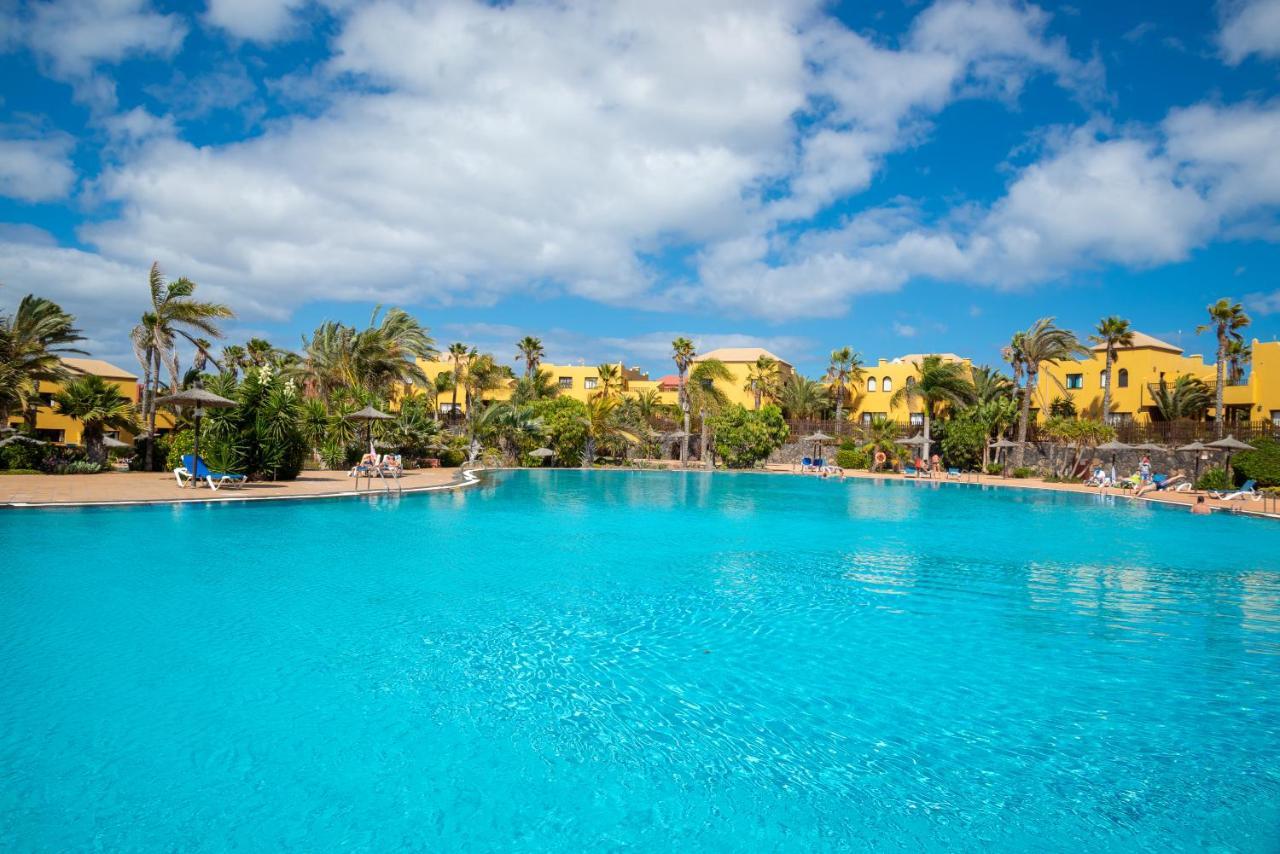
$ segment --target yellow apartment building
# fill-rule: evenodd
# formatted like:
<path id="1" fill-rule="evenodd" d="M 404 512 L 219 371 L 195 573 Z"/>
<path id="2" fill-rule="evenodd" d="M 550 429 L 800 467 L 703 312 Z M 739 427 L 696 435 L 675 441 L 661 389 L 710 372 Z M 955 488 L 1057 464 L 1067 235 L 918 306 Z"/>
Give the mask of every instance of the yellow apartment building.
<path id="1" fill-rule="evenodd" d="M 599 365 L 541 363 L 538 370 L 548 375 L 557 388 L 558 394 L 585 402 L 600 388 Z M 645 373 L 634 367 L 626 367 L 622 362 L 614 362 L 622 379 L 623 394 L 633 394 L 644 388 L 655 386 Z M 451 373 L 454 369 L 453 361 L 446 359 L 417 361 L 432 383 L 442 373 Z M 516 384 L 514 379 L 502 387 L 486 391 L 482 398 L 486 401 L 498 402 L 509 400 Z M 454 395 L 451 390 L 440 394 L 437 403 L 440 414 L 447 414 L 454 406 Z M 458 414 L 466 414 L 465 390 L 458 387 L 456 405 Z"/>
<path id="2" fill-rule="evenodd" d="M 697 355 L 694 360 L 694 365 L 700 362 L 714 359 L 723 363 L 733 378 L 727 381 L 721 380 L 716 381 L 716 385 L 726 396 L 731 404 L 739 404 L 749 409 L 754 408 L 755 400 L 754 393 L 747 389 L 749 372 L 761 356 L 769 357 L 779 364 L 779 383 L 785 383 L 794 372 L 792 364 L 765 349 L 756 347 L 744 347 L 742 348 L 721 348 Z M 762 399 L 762 405 L 768 401 Z"/>
<path id="3" fill-rule="evenodd" d="M 892 398 L 902 388 L 917 381 L 921 364 L 926 355 L 935 355 L 918 353 L 904 355 L 890 360 L 880 359 L 876 365 L 863 367 L 864 377 L 852 387 L 851 417 L 859 423 L 867 426 L 874 418 L 885 418 L 912 426 L 923 426 L 923 407 L 918 401 L 891 403 Z M 952 353 L 937 353 L 943 360 L 963 364 L 967 370 L 972 370 L 972 361 Z"/>
<path id="4" fill-rule="evenodd" d="M 1216 366 L 1205 362 L 1202 355 L 1185 355 L 1181 348 L 1141 332 L 1135 332 L 1133 345 L 1117 350 L 1112 369 L 1111 420 L 1118 423 L 1130 422 L 1145 423 L 1160 419 L 1153 395 L 1162 379 L 1171 385 L 1181 374 L 1197 377 L 1212 387 L 1216 381 Z M 1095 345 L 1087 357 L 1055 364 L 1042 364 L 1033 406 L 1041 413 L 1046 413 L 1055 398 L 1070 396 L 1080 414 L 1094 418 L 1103 418 L 1102 405 L 1105 382 L 1105 348 Z M 1269 421 L 1280 425 L 1280 342 L 1254 342 L 1251 364 L 1246 382 L 1224 387 L 1224 407 L 1228 420 Z"/>
<path id="5" fill-rule="evenodd" d="M 36 411 L 36 432 L 38 437 L 46 441 L 71 445 L 82 443 L 83 426 L 80 421 L 59 413 L 53 403 L 53 398 L 62 388 L 62 383 L 42 382 L 38 390 L 40 401 Z M 70 372 L 73 378 L 86 375 L 98 375 L 115 387 L 127 398 L 136 405 L 139 401 L 141 392 L 138 377 L 134 374 L 115 365 L 100 359 L 64 357 L 61 361 Z M 173 427 L 171 416 L 164 412 L 157 412 L 157 432 L 166 432 Z M 135 437 L 131 432 L 109 431 L 105 435 L 127 442 L 132 442 Z M 10 427 L 20 427 L 23 422 L 22 413 L 10 413 Z"/>

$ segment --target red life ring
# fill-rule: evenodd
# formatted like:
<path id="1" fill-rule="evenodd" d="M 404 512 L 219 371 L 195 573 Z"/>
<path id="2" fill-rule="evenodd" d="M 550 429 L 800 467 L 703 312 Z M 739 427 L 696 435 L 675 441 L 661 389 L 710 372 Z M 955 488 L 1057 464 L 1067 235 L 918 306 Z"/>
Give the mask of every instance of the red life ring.
<path id="1" fill-rule="evenodd" d="M 875 455 L 875 460 L 877 464 L 883 464 L 886 460 L 886 455 L 881 451 L 877 451 Z"/>

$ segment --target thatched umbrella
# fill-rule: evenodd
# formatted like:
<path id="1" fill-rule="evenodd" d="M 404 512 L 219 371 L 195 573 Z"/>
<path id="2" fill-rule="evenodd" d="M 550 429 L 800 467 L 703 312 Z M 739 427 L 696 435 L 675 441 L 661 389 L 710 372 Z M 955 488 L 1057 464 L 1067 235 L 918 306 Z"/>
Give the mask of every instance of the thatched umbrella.
<path id="1" fill-rule="evenodd" d="M 1233 452 L 1240 451 L 1251 451 L 1256 449 L 1252 446 L 1247 444 L 1239 440 L 1235 439 L 1234 435 L 1229 435 L 1225 438 L 1208 443 L 1208 447 L 1220 450 L 1225 450 L 1227 454 L 1224 467 L 1229 477 L 1231 472 L 1231 459 Z"/>
<path id="2" fill-rule="evenodd" d="M 552 449 L 541 447 L 530 452 L 528 456 L 539 458 L 540 457 L 545 465 L 545 459 L 556 455 Z"/>
<path id="3" fill-rule="evenodd" d="M 208 391 L 202 388 L 197 387 L 183 390 L 157 399 L 154 403 L 172 405 L 193 406 L 194 431 L 191 475 L 190 482 L 194 488 L 198 486 L 199 450 L 200 423 L 206 409 L 215 408 L 233 408 L 239 405 L 237 402 Z"/>
<path id="4" fill-rule="evenodd" d="M 1116 458 L 1119 451 L 1132 450 L 1134 447 L 1118 440 L 1112 440 L 1097 446 L 1096 450 L 1101 451 L 1106 451 L 1111 453 L 1111 481 L 1114 483 L 1116 479 Z"/>
<path id="5" fill-rule="evenodd" d="M 127 443 L 112 437 L 105 437 L 103 440 L 103 444 L 105 448 L 119 449 L 130 448 L 131 446 Z"/>
<path id="6" fill-rule="evenodd" d="M 1002 455 L 1000 452 L 1013 448 L 1019 447 L 1020 443 L 1009 440 L 1002 436 L 997 440 L 987 446 L 997 452 L 997 462 L 1003 465 L 1008 461 L 1001 459 Z"/>
<path id="7" fill-rule="evenodd" d="M 815 445 L 814 458 L 820 458 L 821 454 L 822 444 L 834 441 L 834 437 L 819 431 L 802 438 L 800 441 L 812 443 Z"/>
<path id="8" fill-rule="evenodd" d="M 370 405 L 356 412 L 344 417 L 348 420 L 357 421 L 366 423 L 366 439 L 368 444 L 372 447 L 372 437 L 371 439 L 372 422 L 382 420 L 394 420 L 394 416 L 384 413 Z"/>

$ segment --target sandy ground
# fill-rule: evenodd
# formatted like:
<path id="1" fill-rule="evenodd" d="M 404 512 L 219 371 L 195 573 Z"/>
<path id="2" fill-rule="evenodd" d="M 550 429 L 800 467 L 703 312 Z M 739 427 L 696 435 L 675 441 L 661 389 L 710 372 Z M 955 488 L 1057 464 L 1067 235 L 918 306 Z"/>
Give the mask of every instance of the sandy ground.
<path id="1" fill-rule="evenodd" d="M 352 494 L 356 487 L 356 479 L 348 477 L 345 472 L 304 471 L 296 481 L 252 482 L 239 489 L 222 488 L 214 492 L 205 487 L 180 489 L 172 474 L 126 473 L 116 472 L 86 475 L 0 475 L 0 504 L 44 504 L 196 501 L 312 497 Z M 403 491 L 445 487 L 463 481 L 457 468 L 408 470 L 400 482 Z M 385 488 L 380 480 L 361 479 L 360 492 L 368 490 L 381 491 Z M 395 492 L 395 482 L 389 482 L 390 489 Z"/>

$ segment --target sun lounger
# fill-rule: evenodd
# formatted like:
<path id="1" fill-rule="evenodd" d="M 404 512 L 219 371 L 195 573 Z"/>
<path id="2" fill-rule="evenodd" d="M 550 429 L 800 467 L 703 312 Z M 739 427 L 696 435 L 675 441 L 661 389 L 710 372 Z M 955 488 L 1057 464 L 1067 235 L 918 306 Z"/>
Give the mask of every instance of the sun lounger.
<path id="1" fill-rule="evenodd" d="M 809 457 L 803 457 L 801 461 L 801 465 L 800 469 L 801 473 L 809 471 L 812 466 L 812 459 Z"/>
<path id="2" fill-rule="evenodd" d="M 961 478 L 961 472 L 959 468 L 955 467 L 947 467 L 947 475 L 948 479 L 957 479 L 957 480 Z"/>
<path id="3" fill-rule="evenodd" d="M 1239 490 L 1230 493 L 1213 491 L 1209 493 L 1215 498 L 1226 501 L 1235 500 L 1243 500 L 1246 498 L 1250 498 L 1255 501 L 1261 501 L 1262 495 L 1256 491 L 1256 481 L 1251 479 L 1245 482 Z"/>
<path id="4" fill-rule="evenodd" d="M 914 466 L 904 466 L 903 473 L 905 477 L 919 477 L 918 469 Z"/>
<path id="5" fill-rule="evenodd" d="M 401 456 L 397 454 L 387 454 L 382 459 L 380 466 L 384 475 L 397 478 L 401 477 L 404 471 Z"/>
<path id="6" fill-rule="evenodd" d="M 223 486 L 242 487 L 247 480 L 247 476 L 239 474 L 216 472 L 210 470 L 202 458 L 195 458 L 191 455 L 182 455 L 182 466 L 172 470 L 180 487 L 184 487 L 189 483 L 196 487 L 202 479 L 206 481 L 211 489 L 215 491 Z"/>

